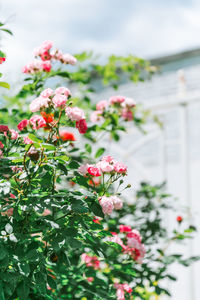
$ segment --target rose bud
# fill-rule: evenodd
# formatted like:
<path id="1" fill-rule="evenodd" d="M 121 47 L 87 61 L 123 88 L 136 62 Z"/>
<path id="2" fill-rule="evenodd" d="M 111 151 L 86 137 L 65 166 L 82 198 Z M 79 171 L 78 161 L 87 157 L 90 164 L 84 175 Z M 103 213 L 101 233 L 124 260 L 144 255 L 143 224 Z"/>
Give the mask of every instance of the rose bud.
<path id="1" fill-rule="evenodd" d="M 35 161 L 34 162 L 38 161 L 38 160 L 40 156 L 40 155 L 39 151 L 34 148 L 31 148 L 28 152 L 28 156 L 30 157 L 31 161 Z"/>

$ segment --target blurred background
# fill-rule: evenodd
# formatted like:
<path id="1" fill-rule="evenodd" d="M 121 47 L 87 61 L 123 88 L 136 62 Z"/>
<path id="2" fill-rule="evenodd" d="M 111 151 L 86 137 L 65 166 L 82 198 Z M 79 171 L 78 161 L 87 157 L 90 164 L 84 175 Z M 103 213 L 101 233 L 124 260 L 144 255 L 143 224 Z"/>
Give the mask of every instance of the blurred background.
<path id="1" fill-rule="evenodd" d="M 199 193 L 200 167 L 200 43 L 199 35 L 200 31 L 200 2 L 196 0 L 173 0 L 164 1 L 148 0 L 140 2 L 132 0 L 121 1 L 117 0 L 59 0 L 55 1 L 23 0 L 1 1 L 0 8 L 1 21 L 7 24 L 7 27 L 13 31 L 14 37 L 2 34 L 1 39 L 1 49 L 6 52 L 7 62 L 1 66 L 3 72 L 10 82 L 18 84 L 22 78 L 21 69 L 28 61 L 32 60 L 32 50 L 44 40 L 52 40 L 57 47 L 72 54 L 87 50 L 102 55 L 102 59 L 110 54 L 125 55 L 131 54 L 149 59 L 154 64 L 160 66 L 160 72 L 149 81 L 135 84 L 123 82 L 117 93 L 134 98 L 137 103 L 142 103 L 144 107 L 149 109 L 159 116 L 163 123 L 163 129 L 152 126 L 148 128 L 145 136 L 130 129 L 128 140 L 125 135 L 120 146 L 116 149 L 116 143 L 110 150 L 130 163 L 129 174 L 136 186 L 142 180 L 146 180 L 156 184 L 166 180 L 168 191 L 179 198 L 179 214 L 181 209 L 187 210 L 189 222 L 199 227 L 200 204 Z M 177 266 L 172 270 L 180 279 L 170 287 L 173 293 L 172 300 L 199 300 L 198 284 L 200 276 L 200 262 L 187 269 Z M 200 236 L 190 242 L 186 249 L 186 255 L 199 255 Z M 113 94 L 113 90 L 107 88 L 100 90 L 96 100 L 104 99 Z M 166 214 L 165 219 L 168 226 L 173 228 L 174 217 Z M 172 254 L 177 249 L 171 249 Z"/>

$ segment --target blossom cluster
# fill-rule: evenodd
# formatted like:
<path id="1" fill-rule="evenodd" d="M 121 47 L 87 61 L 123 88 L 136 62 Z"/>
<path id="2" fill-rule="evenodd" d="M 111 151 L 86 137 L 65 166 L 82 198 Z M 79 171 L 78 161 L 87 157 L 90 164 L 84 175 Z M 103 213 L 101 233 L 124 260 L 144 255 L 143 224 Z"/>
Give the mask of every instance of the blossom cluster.
<path id="1" fill-rule="evenodd" d="M 40 46 L 34 49 L 34 53 L 35 59 L 31 62 L 24 66 L 22 70 L 23 73 L 28 73 L 33 74 L 39 72 L 45 71 L 46 72 L 50 72 L 52 67 L 52 61 L 54 60 L 59 61 L 64 64 L 69 64 L 73 65 L 76 64 L 76 58 L 72 56 L 73 55 L 67 53 L 63 54 L 61 50 L 57 49 L 52 50 L 53 45 L 53 41 L 44 41 Z"/>
<path id="2" fill-rule="evenodd" d="M 120 234 L 122 235 L 122 239 L 116 232 L 112 232 L 112 236 L 109 240 L 118 244 L 122 247 L 123 254 L 124 253 L 130 255 L 130 257 L 139 263 L 142 263 L 143 259 L 145 255 L 145 247 L 143 243 L 142 245 L 142 238 L 140 234 L 136 229 L 132 229 L 131 226 L 122 225 L 121 224 L 119 228 L 120 230 Z"/>
<path id="3" fill-rule="evenodd" d="M 115 174 L 126 175 L 127 171 L 127 167 L 124 163 L 114 160 L 113 157 L 109 156 L 105 156 L 96 164 L 85 164 L 80 166 L 78 170 L 78 172 L 84 176 L 90 175 L 93 176 L 98 177 L 102 175 L 103 174 L 110 174 L 114 175 Z"/>
<path id="4" fill-rule="evenodd" d="M 95 270 L 98 270 L 100 267 L 100 262 L 97 256 L 91 256 L 85 253 L 84 252 L 81 256 L 82 261 L 86 264 L 87 267 L 91 267 Z"/>
<path id="5" fill-rule="evenodd" d="M 107 114 L 111 114 L 115 111 L 117 111 L 118 115 L 120 115 L 124 120 L 129 121 L 133 120 L 133 113 L 132 108 L 134 108 L 136 104 L 134 100 L 131 98 L 126 97 L 122 96 L 113 96 L 108 100 L 103 100 L 99 101 L 96 105 L 96 110 L 92 112 L 90 118 L 92 122 L 95 122 L 103 120 Z"/>
<path id="6" fill-rule="evenodd" d="M 125 292 L 130 293 L 132 293 L 132 288 L 126 283 L 123 284 L 115 283 L 114 286 L 117 290 L 116 294 L 117 298 L 117 300 L 125 300 Z"/>
<path id="7" fill-rule="evenodd" d="M 106 215 L 111 215 L 111 214 L 114 209 L 119 210 L 123 207 L 123 201 L 118 197 L 114 195 L 112 196 L 106 197 L 108 196 L 103 196 L 99 198 L 99 204 L 101 205 L 103 213 Z"/>

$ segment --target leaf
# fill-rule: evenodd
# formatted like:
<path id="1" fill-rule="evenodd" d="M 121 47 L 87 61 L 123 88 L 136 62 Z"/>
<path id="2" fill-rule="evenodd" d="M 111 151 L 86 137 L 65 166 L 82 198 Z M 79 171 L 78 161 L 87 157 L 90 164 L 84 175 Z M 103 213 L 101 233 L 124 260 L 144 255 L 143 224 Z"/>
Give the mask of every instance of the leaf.
<path id="1" fill-rule="evenodd" d="M 28 136 L 33 142 L 40 143 L 42 142 L 42 140 L 37 138 L 34 134 L 29 134 Z"/>
<path id="2" fill-rule="evenodd" d="M 7 255 L 8 254 L 6 250 L 3 246 L 4 245 L 0 245 L 0 260 L 4 259 Z"/>
<path id="3" fill-rule="evenodd" d="M 95 158 L 97 158 L 101 156 L 105 151 L 105 148 L 99 148 L 96 153 L 95 156 Z"/>
<path id="4" fill-rule="evenodd" d="M 10 85 L 6 82 L 2 82 L 1 80 L 0 85 L 0 87 L 4 87 L 5 88 L 10 89 Z"/>
<path id="5" fill-rule="evenodd" d="M 20 300 L 24 300 L 27 299 L 27 298 L 29 294 L 29 288 L 25 283 L 23 280 L 22 283 L 21 281 L 17 288 L 17 294 Z"/>
<path id="6" fill-rule="evenodd" d="M 87 152 L 91 154 L 92 150 L 92 149 L 91 145 L 87 144 L 85 144 L 85 148 Z"/>
<path id="7" fill-rule="evenodd" d="M 3 292 L 2 282 L 0 282 L 0 300 L 5 300 L 4 291 Z"/>
<path id="8" fill-rule="evenodd" d="M 104 218 L 104 215 L 102 211 L 101 207 L 98 203 L 94 202 L 90 207 L 91 211 L 96 215 L 94 216 L 98 216 Z"/>
<path id="9" fill-rule="evenodd" d="M 84 202 L 81 200 L 76 200 L 72 205 L 71 207 L 73 211 L 77 212 L 78 213 L 86 213 L 88 212 L 88 208 L 86 207 Z"/>
<path id="10" fill-rule="evenodd" d="M 12 31 L 8 29 L 2 28 L 4 29 L 0 29 L 5 32 L 6 32 L 11 35 L 13 35 Z"/>

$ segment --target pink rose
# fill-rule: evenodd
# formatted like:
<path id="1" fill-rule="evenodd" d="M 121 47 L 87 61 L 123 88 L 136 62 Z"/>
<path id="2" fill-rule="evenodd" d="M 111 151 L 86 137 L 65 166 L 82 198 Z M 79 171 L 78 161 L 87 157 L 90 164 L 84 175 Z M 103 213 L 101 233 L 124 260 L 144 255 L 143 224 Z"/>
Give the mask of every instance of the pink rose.
<path id="1" fill-rule="evenodd" d="M 131 226 L 125 225 L 120 225 L 119 228 L 120 232 L 123 232 L 121 233 L 126 232 L 131 232 L 132 230 Z"/>
<path id="2" fill-rule="evenodd" d="M 122 107 L 132 108 L 136 106 L 136 102 L 131 98 L 125 98 L 125 100 L 122 104 Z"/>
<path id="3" fill-rule="evenodd" d="M 47 124 L 46 123 L 43 117 L 38 115 L 34 115 L 32 118 L 31 116 L 30 123 L 32 126 L 34 130 L 38 130 L 38 129 L 43 127 Z"/>
<path id="4" fill-rule="evenodd" d="M 52 68 L 51 63 L 50 61 L 45 61 L 41 63 L 43 64 L 42 65 L 43 71 L 50 72 L 51 70 L 51 66 Z"/>
<path id="5" fill-rule="evenodd" d="M 85 120 L 86 119 L 82 119 L 78 121 L 76 121 L 76 127 L 79 131 L 80 134 L 85 134 L 87 131 L 87 124 Z"/>
<path id="6" fill-rule="evenodd" d="M 71 93 L 69 89 L 65 87 L 59 87 L 55 90 L 55 94 L 62 94 L 66 96 L 67 98 L 70 94 L 71 96 Z"/>
<path id="7" fill-rule="evenodd" d="M 111 163 L 114 161 L 113 157 L 111 156 L 103 156 L 101 160 L 101 161 L 105 161 Z"/>
<path id="8" fill-rule="evenodd" d="M 66 114 L 70 120 L 75 121 L 81 121 L 79 120 L 85 119 L 85 115 L 83 110 L 77 107 L 72 107 L 74 108 L 68 107 L 67 107 L 65 111 L 66 113 Z"/>
<path id="9" fill-rule="evenodd" d="M 99 204 L 101 205 L 103 213 L 106 215 L 110 215 L 112 212 L 114 208 L 112 200 L 111 201 L 110 197 L 102 196 L 103 197 L 99 198 Z"/>
<path id="10" fill-rule="evenodd" d="M 17 126 L 17 128 L 21 131 L 25 129 L 26 129 L 29 124 L 29 120 L 25 119 L 21 121 Z"/>
<path id="11" fill-rule="evenodd" d="M 12 140 L 16 140 L 17 139 L 19 135 L 18 132 L 12 129 L 10 129 L 11 137 Z"/>
<path id="12" fill-rule="evenodd" d="M 61 63 L 62 62 L 66 64 L 68 64 L 75 65 L 77 61 L 77 59 L 73 56 L 67 53 L 65 54 L 63 54 L 61 59 Z"/>
<path id="13" fill-rule="evenodd" d="M 54 92 L 53 91 L 51 88 L 48 88 L 44 90 L 40 95 L 40 96 L 44 98 L 48 98 L 52 96 Z"/>
<path id="14" fill-rule="evenodd" d="M 127 172 L 127 166 L 124 164 L 120 162 L 115 162 L 114 165 L 114 169 L 117 173 L 125 175 Z"/>
<path id="15" fill-rule="evenodd" d="M 64 107 L 66 103 L 67 99 L 68 98 L 64 95 L 58 94 L 56 94 L 52 99 L 53 102 L 55 107 L 56 107 L 56 108 L 61 106 Z"/>
<path id="16" fill-rule="evenodd" d="M 88 169 L 87 170 L 90 175 L 97 177 L 101 176 L 101 173 L 99 168 L 94 165 L 89 165 Z"/>
<path id="17" fill-rule="evenodd" d="M 109 173 L 113 171 L 114 170 L 113 165 L 112 166 L 109 162 L 105 161 L 101 160 L 103 161 L 101 161 L 97 163 L 97 167 L 104 173 Z"/>
<path id="18" fill-rule="evenodd" d="M 125 97 L 123 96 L 112 96 L 111 98 L 110 96 L 109 103 L 112 104 L 120 104 L 124 102 L 125 101 Z"/>
<path id="19" fill-rule="evenodd" d="M 108 105 L 109 105 L 107 100 L 103 100 L 99 101 L 96 105 L 97 112 L 98 111 L 102 111 L 108 107 Z"/>
<path id="20" fill-rule="evenodd" d="M 94 123 L 103 119 L 102 114 L 102 112 L 100 111 L 93 111 L 90 116 L 91 123 L 92 121 Z"/>
<path id="21" fill-rule="evenodd" d="M 85 165 L 81 165 L 78 169 L 78 171 L 81 175 L 85 176 L 88 172 L 88 169 L 89 165 L 87 164 L 83 164 Z"/>
<path id="22" fill-rule="evenodd" d="M 4 147 L 3 143 L 0 141 L 0 148 L 3 149 Z"/>
<path id="23" fill-rule="evenodd" d="M 129 121 L 133 120 L 133 112 L 132 111 L 127 109 L 123 109 L 121 114 L 123 118 L 127 121 Z"/>
<path id="24" fill-rule="evenodd" d="M 114 209 L 118 210 L 122 208 L 123 206 L 123 201 L 119 198 L 116 196 L 111 196 L 110 198 L 112 199 L 114 207 Z"/>

